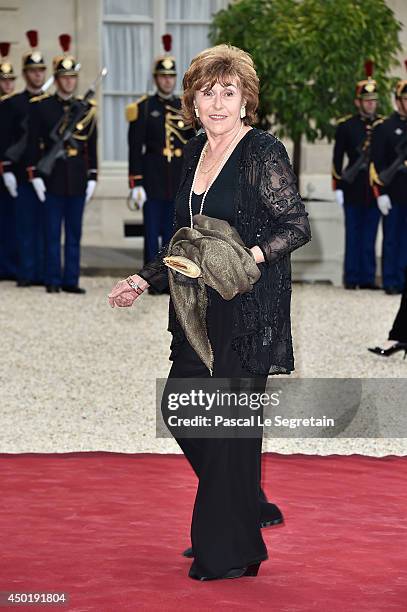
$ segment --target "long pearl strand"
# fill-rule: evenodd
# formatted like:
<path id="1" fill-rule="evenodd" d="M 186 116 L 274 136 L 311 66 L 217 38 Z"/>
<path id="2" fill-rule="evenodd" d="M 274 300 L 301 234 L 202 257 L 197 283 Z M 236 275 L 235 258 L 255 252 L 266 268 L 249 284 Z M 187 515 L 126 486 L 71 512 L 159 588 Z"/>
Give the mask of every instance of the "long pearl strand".
<path id="1" fill-rule="evenodd" d="M 200 208 L 199 214 L 202 214 L 204 203 L 207 193 L 219 174 L 223 166 L 226 161 L 230 151 L 235 142 L 243 129 L 244 124 L 242 121 L 240 128 L 236 134 L 227 148 L 219 166 L 218 170 L 210 182 L 207 188 L 204 192 Z M 189 196 L 190 225 L 191 228 L 193 228 L 192 195 L 193 192 L 197 174 L 203 158 L 206 152 L 209 142 L 207 141 L 203 148 L 195 171 Z"/>

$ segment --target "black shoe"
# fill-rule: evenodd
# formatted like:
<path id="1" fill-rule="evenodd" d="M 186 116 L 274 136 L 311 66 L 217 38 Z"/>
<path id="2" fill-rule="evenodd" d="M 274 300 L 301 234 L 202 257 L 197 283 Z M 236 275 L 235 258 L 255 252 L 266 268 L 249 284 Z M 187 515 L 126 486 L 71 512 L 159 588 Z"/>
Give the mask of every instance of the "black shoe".
<path id="1" fill-rule="evenodd" d="M 392 286 L 390 286 L 384 289 L 386 294 L 389 295 L 397 295 L 402 293 L 402 289 Z"/>
<path id="2" fill-rule="evenodd" d="M 260 527 L 265 528 L 277 525 L 283 523 L 284 521 L 283 515 L 277 505 L 267 502 L 261 502 L 261 518 Z M 194 554 L 191 546 L 183 551 L 182 555 L 187 558 L 193 558 Z"/>
<path id="3" fill-rule="evenodd" d="M 85 294 L 86 292 L 86 290 L 77 286 L 64 285 L 63 287 L 62 285 L 62 291 L 70 293 L 79 294 Z"/>
<path id="4" fill-rule="evenodd" d="M 15 281 L 16 279 L 16 277 L 14 276 L 9 276 L 5 275 L 7 276 L 0 276 L 0 281 Z"/>
<path id="5" fill-rule="evenodd" d="M 60 292 L 60 288 L 59 286 L 51 285 L 47 285 L 46 288 L 46 292 L 49 293 L 58 293 Z"/>
<path id="6" fill-rule="evenodd" d="M 380 287 L 373 283 L 365 283 L 367 284 L 363 284 L 359 285 L 359 288 L 362 289 L 374 290 L 378 290 L 382 289 Z"/>
<path id="7" fill-rule="evenodd" d="M 368 348 L 369 351 L 383 357 L 388 357 L 395 353 L 399 351 L 405 351 L 404 358 L 405 359 L 406 359 L 407 353 L 407 343 L 398 342 L 398 343 L 392 346 L 387 349 L 384 349 L 378 346 L 374 348 Z"/>
<path id="8" fill-rule="evenodd" d="M 278 506 L 272 503 L 268 502 L 261 502 L 260 520 L 261 518 L 260 527 L 264 528 L 280 524 L 284 522 L 284 518 Z"/>
<path id="9" fill-rule="evenodd" d="M 358 288 L 358 286 L 357 284 L 349 283 L 345 283 L 345 289 L 350 290 L 354 290 Z"/>
<path id="10" fill-rule="evenodd" d="M 31 282 L 27 280 L 18 280 L 16 284 L 17 287 L 29 287 L 31 286 Z"/>
<path id="11" fill-rule="evenodd" d="M 224 579 L 239 578 L 245 576 L 257 576 L 259 568 L 260 568 L 261 562 L 257 562 L 249 565 L 242 568 L 233 568 L 228 571 L 224 575 L 211 577 L 212 576 L 205 576 L 198 573 L 194 567 L 194 562 L 191 566 L 188 576 L 196 580 L 203 581 L 211 580 Z"/>

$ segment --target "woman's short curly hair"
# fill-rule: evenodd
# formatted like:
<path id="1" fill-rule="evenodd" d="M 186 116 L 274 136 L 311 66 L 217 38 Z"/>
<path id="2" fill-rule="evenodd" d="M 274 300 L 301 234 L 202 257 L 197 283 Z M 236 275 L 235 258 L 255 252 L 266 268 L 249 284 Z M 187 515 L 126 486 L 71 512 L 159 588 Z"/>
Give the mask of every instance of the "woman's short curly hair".
<path id="1" fill-rule="evenodd" d="M 183 78 L 183 87 L 182 108 L 186 124 L 192 124 L 196 129 L 200 125 L 194 111 L 194 96 L 196 91 L 207 85 L 210 89 L 217 82 L 226 86 L 232 79 L 236 79 L 242 91 L 243 97 L 246 101 L 246 115 L 243 121 L 247 125 L 251 125 L 257 121 L 256 110 L 258 106 L 259 86 L 259 80 L 251 56 L 241 49 L 227 44 L 221 44 L 204 50 L 194 57 Z"/>

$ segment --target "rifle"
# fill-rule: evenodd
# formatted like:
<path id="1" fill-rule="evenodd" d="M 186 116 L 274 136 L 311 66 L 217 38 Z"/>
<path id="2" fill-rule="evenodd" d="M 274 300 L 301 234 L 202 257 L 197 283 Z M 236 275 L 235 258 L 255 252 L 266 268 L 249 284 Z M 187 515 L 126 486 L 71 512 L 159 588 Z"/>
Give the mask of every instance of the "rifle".
<path id="1" fill-rule="evenodd" d="M 63 115 L 51 131 L 50 138 L 55 142 L 50 149 L 40 160 L 37 165 L 37 170 L 41 175 L 48 176 L 52 173 L 55 164 L 58 159 L 65 157 L 65 143 L 72 141 L 72 136 L 78 124 L 86 115 L 90 107 L 89 101 L 94 95 L 97 87 L 107 73 L 107 69 L 103 68 L 82 99 L 74 101 L 69 111 L 68 116 Z"/>
<path id="2" fill-rule="evenodd" d="M 385 186 L 392 182 L 393 179 L 397 172 L 402 169 L 406 169 L 407 147 L 407 130 L 405 135 L 399 142 L 395 149 L 397 154 L 397 156 L 390 166 L 379 173 L 378 177 L 382 184 Z"/>
<path id="3" fill-rule="evenodd" d="M 20 124 L 21 137 L 6 150 L 5 155 L 5 159 L 9 160 L 14 163 L 19 162 L 22 157 L 27 146 L 28 134 L 28 112 L 23 118 Z M 50 88 L 54 81 L 54 76 L 51 76 L 44 84 L 41 90 L 41 95 L 43 94 Z M 75 65 L 75 70 L 80 70 L 81 64 L 79 63 Z"/>
<path id="4" fill-rule="evenodd" d="M 360 171 L 367 170 L 368 166 L 368 161 L 370 146 L 370 140 L 371 138 L 369 133 L 364 141 L 357 146 L 357 151 L 359 156 L 354 164 L 350 167 L 343 171 L 341 179 L 348 183 L 353 183 Z"/>

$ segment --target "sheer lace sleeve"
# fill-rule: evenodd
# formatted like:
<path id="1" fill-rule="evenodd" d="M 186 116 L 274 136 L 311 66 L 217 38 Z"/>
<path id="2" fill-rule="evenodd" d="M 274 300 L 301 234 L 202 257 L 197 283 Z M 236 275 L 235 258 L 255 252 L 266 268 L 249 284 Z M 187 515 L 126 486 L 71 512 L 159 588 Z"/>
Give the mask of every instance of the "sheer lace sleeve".
<path id="1" fill-rule="evenodd" d="M 266 229 L 262 234 L 258 244 L 264 254 L 265 262 L 271 264 L 308 242 L 312 238 L 307 213 L 296 186 L 296 178 L 292 169 L 285 147 L 280 141 L 276 141 L 271 147 L 263 161 L 263 174 L 260 182 L 259 193 L 262 204 L 266 212 Z"/>

